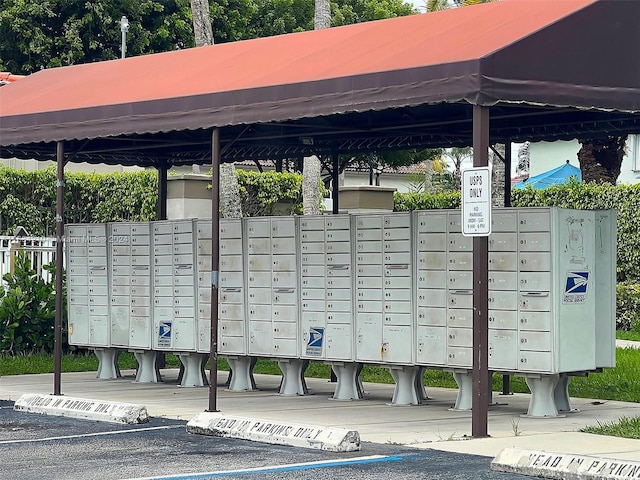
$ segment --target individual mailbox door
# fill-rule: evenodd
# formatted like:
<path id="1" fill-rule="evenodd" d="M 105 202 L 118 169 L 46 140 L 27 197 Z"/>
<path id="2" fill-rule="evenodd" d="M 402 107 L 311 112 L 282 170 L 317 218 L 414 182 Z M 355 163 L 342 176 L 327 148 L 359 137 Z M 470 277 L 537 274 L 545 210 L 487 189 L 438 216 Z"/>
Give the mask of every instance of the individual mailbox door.
<path id="1" fill-rule="evenodd" d="M 385 326 L 383 330 L 383 343 L 381 351 L 381 360 L 385 362 L 405 364 L 411 364 L 414 362 L 413 357 L 413 348 L 411 348 L 413 341 L 413 330 L 411 326 L 402 326 L 394 325 L 392 326 Z"/>
<path id="2" fill-rule="evenodd" d="M 518 362 L 518 345 L 517 340 L 518 338 L 516 330 L 496 330 L 489 328 L 489 357 L 488 361 L 490 370 L 503 370 L 516 371 Z"/>
<path id="3" fill-rule="evenodd" d="M 416 362 L 421 365 L 435 365 L 440 366 L 446 364 L 447 353 L 446 344 L 446 326 L 417 326 L 417 355 Z"/>
<path id="4" fill-rule="evenodd" d="M 353 348 L 352 344 L 353 340 L 352 332 L 352 328 L 350 324 L 344 324 L 328 323 L 324 332 L 326 341 L 326 354 L 327 358 L 348 360 L 352 359 L 353 352 Z"/>

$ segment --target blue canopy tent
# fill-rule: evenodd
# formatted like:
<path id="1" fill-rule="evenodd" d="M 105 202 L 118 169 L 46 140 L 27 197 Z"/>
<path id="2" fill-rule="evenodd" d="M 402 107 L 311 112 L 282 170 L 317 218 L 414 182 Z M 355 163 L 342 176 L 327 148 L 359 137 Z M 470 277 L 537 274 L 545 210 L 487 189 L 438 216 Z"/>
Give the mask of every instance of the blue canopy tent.
<path id="1" fill-rule="evenodd" d="M 530 185 L 537 189 L 542 189 L 554 185 L 562 184 L 568 182 L 571 177 L 575 177 L 579 181 L 581 181 L 581 170 L 578 168 L 572 165 L 568 161 L 561 166 L 519 182 L 514 185 L 513 188 L 526 188 L 526 186 Z"/>

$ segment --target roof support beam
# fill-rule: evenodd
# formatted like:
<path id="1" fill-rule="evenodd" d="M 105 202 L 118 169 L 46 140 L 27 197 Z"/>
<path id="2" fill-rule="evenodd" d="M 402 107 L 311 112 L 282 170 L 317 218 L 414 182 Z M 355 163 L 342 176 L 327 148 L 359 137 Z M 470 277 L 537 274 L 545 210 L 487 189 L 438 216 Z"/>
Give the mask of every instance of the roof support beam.
<path id="1" fill-rule="evenodd" d="M 62 317 L 63 307 L 63 270 L 64 218 L 64 144 L 61 140 L 56 146 L 57 173 L 56 194 L 56 249 L 55 304 L 54 335 L 54 395 L 61 395 L 61 371 L 62 349 L 62 337 L 63 321 Z"/>
<path id="2" fill-rule="evenodd" d="M 219 211 L 220 203 L 220 156 L 221 152 L 220 147 L 220 131 L 217 127 L 212 130 L 211 143 L 212 175 L 212 259 L 211 286 L 211 313 L 210 336 L 210 372 L 209 403 L 208 412 L 217 412 L 217 379 L 218 347 L 217 343 L 218 327 L 218 300 L 219 278 L 219 227 L 220 215 Z"/>
<path id="3" fill-rule="evenodd" d="M 473 354 L 472 377 L 473 386 L 472 393 L 472 437 L 487 437 L 488 403 L 489 382 L 488 367 L 488 236 L 473 236 Z M 488 167 L 489 127 L 489 107 L 473 106 L 473 167 Z"/>

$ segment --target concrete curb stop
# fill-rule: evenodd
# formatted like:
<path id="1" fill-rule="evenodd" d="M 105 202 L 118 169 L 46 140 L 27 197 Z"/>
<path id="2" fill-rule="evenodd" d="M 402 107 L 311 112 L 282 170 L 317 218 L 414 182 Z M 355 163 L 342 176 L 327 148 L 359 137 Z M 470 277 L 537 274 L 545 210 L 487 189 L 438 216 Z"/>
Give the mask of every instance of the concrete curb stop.
<path id="1" fill-rule="evenodd" d="M 187 432 L 195 434 L 235 438 L 272 444 L 285 445 L 336 452 L 342 452 L 359 451 L 361 447 L 359 432 L 347 429 L 267 421 L 244 417 L 224 415 L 220 413 L 204 412 L 191 419 L 187 424 Z"/>
<path id="2" fill-rule="evenodd" d="M 494 459 L 491 464 L 491 469 L 495 471 L 506 472 L 552 479 L 569 480 L 595 480 L 640 478 L 640 462 L 627 461 L 591 456 L 576 455 L 524 449 L 510 447 L 502 450 Z"/>
<path id="3" fill-rule="evenodd" d="M 14 403 L 14 410 L 24 412 L 46 414 L 114 423 L 131 424 L 148 423 L 148 414 L 145 406 L 126 403 L 104 401 L 72 397 L 37 394 L 24 394 Z"/>

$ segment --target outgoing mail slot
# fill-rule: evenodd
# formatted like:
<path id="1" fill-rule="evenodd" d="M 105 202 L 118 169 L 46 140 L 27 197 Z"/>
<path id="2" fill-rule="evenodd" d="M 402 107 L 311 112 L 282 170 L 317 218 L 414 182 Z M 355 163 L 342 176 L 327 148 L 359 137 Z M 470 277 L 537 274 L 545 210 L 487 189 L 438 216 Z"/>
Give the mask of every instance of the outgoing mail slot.
<path id="1" fill-rule="evenodd" d="M 537 311 L 550 312 L 551 308 L 551 299 L 548 292 L 520 292 L 519 303 L 519 307 L 521 311 Z"/>
<path id="2" fill-rule="evenodd" d="M 448 306 L 451 308 L 473 308 L 473 292 L 470 290 L 448 290 Z"/>
<path id="3" fill-rule="evenodd" d="M 240 303 L 244 302 L 244 292 L 239 288 L 222 288 L 219 292 L 219 296 L 220 302 L 225 303 Z"/>
<path id="4" fill-rule="evenodd" d="M 297 303 L 297 294 L 294 288 L 273 288 L 272 300 L 274 304 L 284 304 L 293 305 Z"/>
<path id="5" fill-rule="evenodd" d="M 173 274 L 177 276 L 189 275 L 193 275 L 193 265 L 191 264 L 174 264 Z"/>

